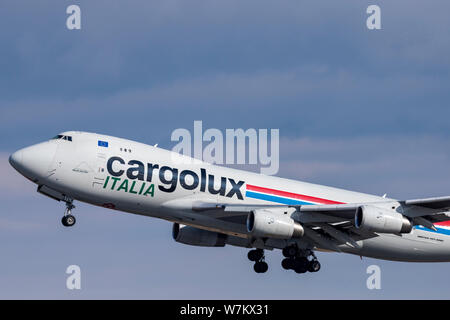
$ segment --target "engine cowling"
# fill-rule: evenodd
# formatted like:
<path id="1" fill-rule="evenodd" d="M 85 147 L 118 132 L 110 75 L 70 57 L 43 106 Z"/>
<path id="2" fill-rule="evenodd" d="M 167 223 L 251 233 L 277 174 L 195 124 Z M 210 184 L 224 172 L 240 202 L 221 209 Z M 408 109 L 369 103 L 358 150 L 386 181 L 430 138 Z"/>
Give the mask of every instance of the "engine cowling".
<path id="1" fill-rule="evenodd" d="M 225 246 L 227 235 L 192 227 L 175 223 L 173 224 L 172 235 L 173 239 L 177 242 L 189 245 L 197 246 L 210 247 L 221 247 Z"/>
<path id="2" fill-rule="evenodd" d="M 407 233 L 411 232 L 413 224 L 406 217 L 399 213 L 374 206 L 364 205 L 357 208 L 355 215 L 355 224 L 356 228 L 373 232 L 384 233 Z"/>
<path id="3" fill-rule="evenodd" d="M 255 210 L 249 213 L 247 217 L 247 230 L 253 237 L 262 238 L 271 238 L 284 239 L 299 238 L 303 236 L 304 230 L 300 223 L 296 222 L 289 216 L 283 212 L 285 210 L 278 210 L 258 209 L 260 210 Z"/>

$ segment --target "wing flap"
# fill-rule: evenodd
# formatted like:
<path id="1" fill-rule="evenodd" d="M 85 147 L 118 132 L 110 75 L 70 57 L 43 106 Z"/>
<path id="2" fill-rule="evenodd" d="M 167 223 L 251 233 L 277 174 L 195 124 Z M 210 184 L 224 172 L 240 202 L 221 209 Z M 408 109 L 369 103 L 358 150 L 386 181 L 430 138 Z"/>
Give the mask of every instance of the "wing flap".
<path id="1" fill-rule="evenodd" d="M 362 204 L 342 204 L 338 205 L 315 205 L 301 206 L 299 209 L 300 213 L 321 214 L 327 215 L 331 217 L 338 217 L 344 219 L 353 219 L 355 214 L 356 209 Z"/>

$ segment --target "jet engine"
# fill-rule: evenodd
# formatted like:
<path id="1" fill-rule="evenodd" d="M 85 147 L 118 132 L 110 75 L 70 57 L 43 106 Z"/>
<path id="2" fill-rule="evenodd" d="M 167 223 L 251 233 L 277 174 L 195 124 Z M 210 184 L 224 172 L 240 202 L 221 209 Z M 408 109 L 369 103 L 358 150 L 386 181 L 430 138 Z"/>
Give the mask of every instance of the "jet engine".
<path id="1" fill-rule="evenodd" d="M 392 211 L 380 208 L 375 206 L 364 205 L 357 208 L 355 215 L 355 224 L 356 228 L 373 232 L 384 233 L 407 233 L 411 232 L 413 226 L 410 220 L 409 220 L 403 215 L 397 212 Z"/>
<path id="2" fill-rule="evenodd" d="M 253 237 L 264 238 L 271 238 L 284 239 L 299 238 L 303 236 L 304 230 L 300 223 L 296 222 L 289 216 L 283 212 L 285 210 L 263 209 L 258 209 L 249 213 L 247 217 L 247 230 Z"/>
<path id="3" fill-rule="evenodd" d="M 173 239 L 177 242 L 189 245 L 197 246 L 210 247 L 221 247 L 225 246 L 225 242 L 227 237 L 226 235 L 189 226 L 181 225 L 174 222 L 172 232 Z"/>

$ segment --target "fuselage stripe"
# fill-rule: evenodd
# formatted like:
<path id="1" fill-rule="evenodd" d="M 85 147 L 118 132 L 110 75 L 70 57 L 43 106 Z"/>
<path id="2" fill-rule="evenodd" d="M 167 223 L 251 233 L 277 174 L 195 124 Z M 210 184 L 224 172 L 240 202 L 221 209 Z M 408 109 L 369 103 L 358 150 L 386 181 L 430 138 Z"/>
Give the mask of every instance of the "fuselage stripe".
<path id="1" fill-rule="evenodd" d="M 435 226 L 450 227 L 450 220 L 446 221 L 438 222 L 434 223 Z"/>
<path id="2" fill-rule="evenodd" d="M 283 204 L 290 205 L 303 205 L 326 204 L 345 204 L 341 202 L 326 199 L 299 194 L 267 188 L 246 184 L 246 197 L 267 201 Z M 445 221 L 443 222 L 434 223 L 438 231 L 434 231 L 419 225 L 414 226 L 415 229 L 439 234 L 450 235 L 450 229 L 444 228 L 449 227 L 450 221 Z M 440 226 L 445 227 L 443 228 L 438 227 Z"/>
<path id="3" fill-rule="evenodd" d="M 258 193 L 258 199 L 266 195 L 266 199 L 271 198 L 280 200 L 281 199 L 285 202 L 276 201 L 274 202 L 286 203 L 287 200 L 300 202 L 300 204 L 343 204 L 345 203 L 326 199 L 299 194 L 283 191 L 262 187 L 246 184 L 247 194 L 250 193 L 250 197 L 255 198 L 256 192 Z M 289 198 L 291 199 L 283 199 L 285 198 Z M 279 198 L 283 196 L 284 198 Z M 272 201 L 271 199 L 267 201 Z"/>
<path id="4" fill-rule="evenodd" d="M 424 227 L 420 225 L 417 225 L 413 227 L 416 229 L 426 231 L 428 232 L 441 234 L 450 235 L 450 230 L 448 229 L 441 228 L 437 228 L 436 227 L 437 231 L 432 230 Z"/>
<path id="5" fill-rule="evenodd" d="M 246 197 L 262 200 L 274 202 L 289 205 L 309 205 L 314 204 L 314 203 L 302 201 L 294 199 L 286 198 L 281 197 L 268 194 L 264 194 L 250 191 L 246 191 Z"/>

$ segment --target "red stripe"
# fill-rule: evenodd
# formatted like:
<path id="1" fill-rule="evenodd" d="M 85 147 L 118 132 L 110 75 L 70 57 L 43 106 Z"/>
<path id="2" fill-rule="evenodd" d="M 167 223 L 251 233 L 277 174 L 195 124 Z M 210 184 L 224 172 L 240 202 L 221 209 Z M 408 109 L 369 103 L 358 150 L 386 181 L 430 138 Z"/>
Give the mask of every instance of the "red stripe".
<path id="1" fill-rule="evenodd" d="M 450 221 L 444 221 L 442 222 L 434 223 L 434 225 L 443 226 L 450 226 Z"/>
<path id="2" fill-rule="evenodd" d="M 308 201 L 321 203 L 322 204 L 343 204 L 345 203 L 341 202 L 330 200 L 299 194 L 283 191 L 267 188 L 251 185 L 247 184 L 246 186 L 247 190 L 255 191 L 257 192 L 268 193 L 274 195 L 292 198 Z"/>

